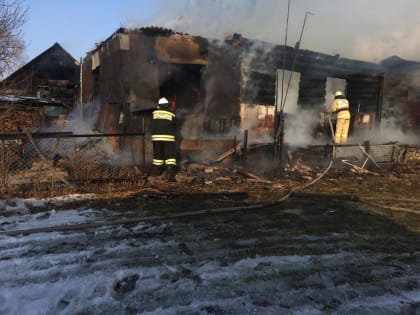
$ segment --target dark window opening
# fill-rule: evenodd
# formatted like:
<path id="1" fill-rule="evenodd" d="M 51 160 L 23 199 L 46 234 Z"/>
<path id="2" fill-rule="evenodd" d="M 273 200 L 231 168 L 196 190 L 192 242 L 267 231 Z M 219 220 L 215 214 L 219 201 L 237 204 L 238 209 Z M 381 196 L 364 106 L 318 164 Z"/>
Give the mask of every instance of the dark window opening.
<path id="1" fill-rule="evenodd" d="M 37 97 L 40 98 L 48 98 L 50 95 L 50 87 L 45 85 L 46 86 L 42 85 L 43 86 L 37 86 Z"/>
<path id="2" fill-rule="evenodd" d="M 159 68 L 159 72 L 160 96 L 176 101 L 176 107 L 178 112 L 187 114 L 190 113 L 196 113 L 200 111 L 200 103 L 201 79 L 202 65 L 183 65 L 162 63 Z"/>

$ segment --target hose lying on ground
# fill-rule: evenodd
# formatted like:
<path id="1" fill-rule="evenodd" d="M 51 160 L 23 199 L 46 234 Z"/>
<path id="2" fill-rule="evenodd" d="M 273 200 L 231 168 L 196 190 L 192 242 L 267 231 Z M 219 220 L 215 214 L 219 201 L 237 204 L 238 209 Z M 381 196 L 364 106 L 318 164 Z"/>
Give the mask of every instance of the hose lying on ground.
<path id="1" fill-rule="evenodd" d="M 283 201 L 290 197 L 292 194 L 298 190 L 304 189 L 308 187 L 313 185 L 326 175 L 330 169 L 333 163 L 335 156 L 336 152 L 336 148 L 334 142 L 334 132 L 330 115 L 327 113 L 331 134 L 332 139 L 333 141 L 331 157 L 328 165 L 326 169 L 317 177 L 313 180 L 306 184 L 302 186 L 295 187 L 284 196 L 278 201 Z"/>

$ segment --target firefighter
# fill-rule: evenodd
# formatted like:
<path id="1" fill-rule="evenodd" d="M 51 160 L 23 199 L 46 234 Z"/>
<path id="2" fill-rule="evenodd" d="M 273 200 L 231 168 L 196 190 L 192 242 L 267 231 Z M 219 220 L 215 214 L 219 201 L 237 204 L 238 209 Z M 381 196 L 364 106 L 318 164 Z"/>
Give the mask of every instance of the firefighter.
<path id="1" fill-rule="evenodd" d="M 176 144 L 175 140 L 176 126 L 176 116 L 172 108 L 170 108 L 170 104 L 167 98 L 163 97 L 159 99 L 157 109 L 153 110 L 151 129 L 152 133 L 153 153 L 153 163 L 151 175 L 154 176 L 158 176 L 162 174 L 166 167 L 167 175 L 167 179 L 172 182 L 176 182 L 175 176 L 176 172 Z"/>
<path id="2" fill-rule="evenodd" d="M 335 127 L 334 142 L 336 144 L 343 144 L 347 142 L 349 126 L 350 124 L 350 118 L 349 103 L 341 91 L 336 91 L 334 100 L 331 106 L 328 110 L 329 113 L 337 113 L 336 129 Z"/>

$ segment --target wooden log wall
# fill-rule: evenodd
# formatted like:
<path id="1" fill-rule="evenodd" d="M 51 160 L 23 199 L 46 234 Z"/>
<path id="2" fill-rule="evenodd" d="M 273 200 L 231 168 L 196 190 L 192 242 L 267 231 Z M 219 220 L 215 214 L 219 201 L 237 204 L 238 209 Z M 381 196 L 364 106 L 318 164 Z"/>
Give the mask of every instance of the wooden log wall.
<path id="1" fill-rule="evenodd" d="M 241 98 L 243 102 L 251 104 L 266 104 L 273 105 L 275 104 L 276 82 L 276 71 L 272 71 L 271 73 L 265 73 L 254 71 L 250 71 L 247 76 L 245 87 L 242 92 Z"/>
<path id="2" fill-rule="evenodd" d="M 313 109 L 322 109 L 325 102 L 326 86 L 326 82 L 327 78 L 326 75 L 313 75 L 315 74 L 310 72 L 301 73 L 301 78 L 299 86 L 299 91 L 298 104 L 301 108 L 306 110 Z"/>
<path id="3" fill-rule="evenodd" d="M 411 78 L 406 75 L 396 74 L 388 74 L 384 79 L 384 92 L 382 112 L 384 123 L 385 125 L 390 127 L 395 125 L 400 126 L 404 126 L 406 123 L 406 111 L 409 95 L 409 89 L 412 85 Z"/>
<path id="4" fill-rule="evenodd" d="M 298 107 L 306 109 L 320 108 L 325 104 L 326 84 L 328 77 L 346 79 L 354 102 L 361 104 L 363 110 L 372 111 L 379 114 L 381 105 L 380 92 L 381 77 L 379 76 L 380 70 L 378 64 L 342 58 L 338 55 L 329 55 L 306 50 L 296 50 L 290 47 L 260 43 L 251 45 L 244 50 L 243 59 L 246 66 L 246 81 L 241 96 L 243 102 L 261 104 L 274 105 L 276 89 L 276 70 L 281 69 L 298 72 L 302 75 L 299 84 Z"/>
<path id="5" fill-rule="evenodd" d="M 380 121 L 382 100 L 381 97 L 382 92 L 381 81 L 381 77 L 375 76 L 367 76 L 358 75 L 349 77 L 347 80 L 347 88 L 346 95 L 349 101 L 350 105 L 350 112 L 354 118 L 357 112 L 368 113 L 374 113 L 376 122 Z"/>

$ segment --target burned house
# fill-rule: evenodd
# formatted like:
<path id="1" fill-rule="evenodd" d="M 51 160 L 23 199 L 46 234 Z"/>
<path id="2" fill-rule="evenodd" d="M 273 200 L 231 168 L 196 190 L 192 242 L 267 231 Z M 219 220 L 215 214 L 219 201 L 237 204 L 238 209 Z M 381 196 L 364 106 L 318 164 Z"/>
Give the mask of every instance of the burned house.
<path id="1" fill-rule="evenodd" d="M 55 44 L 10 75 L 1 82 L 1 93 L 5 95 L 12 95 L 42 98 L 63 103 L 65 108 L 72 108 L 78 99 L 80 66 L 78 61 L 73 58 L 60 44 L 56 43 Z"/>
<path id="2" fill-rule="evenodd" d="M 166 29 L 152 27 L 130 30 L 121 28 L 87 54 L 82 65 L 82 102 L 86 104 L 100 104 L 100 110 L 96 129 L 106 133 L 129 131 L 148 131 L 148 116 L 161 95 L 176 101 L 182 139 L 181 150 L 207 151 L 218 148 L 222 149 L 227 139 L 231 146 L 233 137 L 242 137 L 242 130 L 260 131 L 265 130 L 272 138 L 276 114 L 288 91 L 289 85 L 280 78 L 282 70 L 298 76 L 295 105 L 297 115 L 303 111 L 323 112 L 333 94 L 334 81 L 338 79 L 350 102 L 353 119 L 372 127 L 380 125 L 384 113 L 390 115 L 388 90 L 383 82 L 393 85 L 388 76 L 389 67 L 379 64 L 344 58 L 337 55 L 331 55 L 243 38 L 238 33 L 221 40 L 213 40 L 186 34 L 176 33 Z M 352 128 L 359 128 L 358 124 L 352 124 Z M 210 147 L 207 141 L 213 141 Z"/>
<path id="3" fill-rule="evenodd" d="M 183 146 L 199 150 L 205 140 L 204 133 L 224 134 L 239 123 L 240 76 L 239 51 L 231 50 L 229 46 L 223 46 L 209 52 L 211 42 L 204 38 L 182 34 L 159 28 L 148 28 L 131 31 L 120 29 L 86 56 L 82 65 L 82 99 L 84 104 L 100 104 L 100 111 L 96 128 L 103 132 L 129 131 L 134 132 L 147 131 L 150 113 L 155 107 L 161 94 L 172 100 L 176 100 L 179 124 L 182 128 Z"/>

